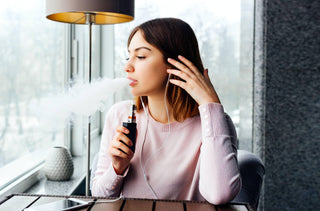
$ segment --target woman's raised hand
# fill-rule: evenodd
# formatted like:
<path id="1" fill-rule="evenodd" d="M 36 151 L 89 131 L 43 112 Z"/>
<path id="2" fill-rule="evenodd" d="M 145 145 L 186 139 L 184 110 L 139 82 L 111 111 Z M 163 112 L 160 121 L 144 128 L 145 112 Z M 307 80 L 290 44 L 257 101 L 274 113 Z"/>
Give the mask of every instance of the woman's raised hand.
<path id="1" fill-rule="evenodd" d="M 188 92 L 199 105 L 205 104 L 211 102 L 220 103 L 219 98 L 212 84 L 208 75 L 208 70 L 206 69 L 204 70 L 204 74 L 201 74 L 195 65 L 191 62 L 182 56 L 178 56 L 180 62 L 170 58 L 167 61 L 178 69 L 168 69 L 167 72 L 179 77 L 183 80 L 171 79 L 170 78 L 170 82 L 182 88 Z"/>
<path id="2" fill-rule="evenodd" d="M 129 130 L 122 126 L 119 126 L 116 133 L 111 142 L 110 141 L 109 153 L 111 157 L 113 167 L 115 171 L 118 175 L 122 175 L 128 167 L 132 158 L 133 158 L 134 153 L 132 151 L 129 147 L 133 144 L 131 140 L 124 134 L 129 134 Z"/>

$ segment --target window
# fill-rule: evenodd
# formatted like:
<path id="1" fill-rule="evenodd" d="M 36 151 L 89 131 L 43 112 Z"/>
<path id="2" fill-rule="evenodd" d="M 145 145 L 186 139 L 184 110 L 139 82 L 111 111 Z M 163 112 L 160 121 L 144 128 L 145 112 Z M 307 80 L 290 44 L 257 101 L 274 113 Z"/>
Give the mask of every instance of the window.
<path id="1" fill-rule="evenodd" d="M 41 124 L 37 117 L 38 105 L 48 97 L 50 93 L 63 90 L 66 79 L 65 70 L 65 25 L 58 24 L 48 21 L 45 17 L 45 1 L 39 0 L 24 1 L 22 0 L 3 1 L 0 10 L 0 40 L 1 38 L 0 61 L 0 146 L 0 190 L 6 186 L 15 179 L 21 176 L 26 171 L 39 164 L 44 158 L 45 152 L 50 146 L 57 145 L 64 145 L 64 130 L 62 126 L 60 130 L 52 132 L 46 128 L 46 125 Z"/>
<path id="2" fill-rule="evenodd" d="M 126 43 L 130 32 L 137 25 L 153 18 L 166 17 L 172 17 L 179 18 L 189 23 L 194 30 L 197 37 L 204 66 L 209 69 L 209 75 L 226 111 L 232 118 L 237 130 L 239 139 L 239 147 L 251 151 L 252 149 L 251 143 L 252 135 L 252 73 L 253 13 L 253 0 L 234 0 L 230 1 L 206 0 L 195 1 L 191 0 L 180 0 L 172 1 L 168 0 L 154 1 L 141 0 L 135 2 L 135 21 L 125 24 L 115 25 L 115 73 L 117 77 L 124 77 L 126 74 L 123 69 L 127 55 Z M 130 89 L 118 92 L 116 100 L 131 99 Z"/>
<path id="3" fill-rule="evenodd" d="M 86 147 L 88 118 L 80 115 L 73 115 L 67 119 L 56 119 L 51 116 L 51 107 L 40 111 L 48 105 L 54 103 L 53 98 L 65 92 L 77 82 L 88 82 L 88 35 L 89 29 L 87 25 L 74 25 L 56 22 L 46 19 L 45 10 L 45 1 L 33 0 L 26 3 L 21 0 L 14 0 L 1 7 L 1 14 L 0 26 L 5 30 L 1 30 L 0 37 L 2 42 L 0 66 L 0 78 L 2 85 L 0 89 L 0 168 L 0 192 L 18 179 L 34 168 L 42 164 L 49 149 L 54 146 L 68 146 L 73 155 L 85 155 Z M 101 26 L 93 26 L 92 59 L 92 79 L 96 78 L 101 76 L 100 42 L 101 36 Z M 100 134 L 100 112 L 96 112 L 91 118 L 91 137 L 93 142 Z M 24 189 L 31 185 L 27 184 Z M 56 111 L 53 115 L 60 113 Z"/>

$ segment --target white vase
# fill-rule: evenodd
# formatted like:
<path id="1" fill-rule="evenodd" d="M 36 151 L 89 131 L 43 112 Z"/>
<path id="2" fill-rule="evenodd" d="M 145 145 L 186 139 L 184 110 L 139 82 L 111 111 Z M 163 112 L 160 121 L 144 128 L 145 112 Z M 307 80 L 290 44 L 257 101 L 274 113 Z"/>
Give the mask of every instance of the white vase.
<path id="1" fill-rule="evenodd" d="M 53 180 L 57 181 L 68 180 L 70 179 L 73 173 L 74 169 L 74 167 L 71 155 L 68 149 L 64 147 L 62 147 L 56 146 L 51 149 L 46 159 L 44 168 L 44 172 L 46 176 L 49 180 Z"/>

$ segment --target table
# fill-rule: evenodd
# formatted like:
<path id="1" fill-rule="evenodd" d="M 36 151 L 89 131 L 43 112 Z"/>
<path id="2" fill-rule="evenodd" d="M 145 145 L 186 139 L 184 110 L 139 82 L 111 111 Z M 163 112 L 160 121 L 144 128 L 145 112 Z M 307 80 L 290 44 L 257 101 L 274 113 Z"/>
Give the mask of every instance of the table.
<path id="1" fill-rule="evenodd" d="M 112 200 L 109 198 L 95 197 L 73 196 L 48 195 L 30 194 L 13 194 L 8 196 L 4 200 L 0 202 L 0 211 L 20 211 L 26 208 L 52 202 L 63 199 L 68 198 L 76 198 L 85 201 L 94 201 L 91 206 L 76 210 L 83 211 L 143 211 L 251 211 L 253 210 L 248 204 L 231 203 L 224 205 L 213 205 L 209 203 L 205 202 L 186 201 L 162 200 L 142 199 L 126 198 L 122 198 L 112 202 L 106 202 Z M 49 209 L 44 211 L 50 211 Z"/>

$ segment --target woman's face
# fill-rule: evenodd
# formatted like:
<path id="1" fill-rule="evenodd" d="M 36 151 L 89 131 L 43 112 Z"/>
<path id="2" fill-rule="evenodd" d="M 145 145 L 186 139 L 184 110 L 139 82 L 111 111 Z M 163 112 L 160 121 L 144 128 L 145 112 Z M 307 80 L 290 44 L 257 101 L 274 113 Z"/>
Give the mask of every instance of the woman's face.
<path id="1" fill-rule="evenodd" d="M 127 64 L 125 66 L 125 70 L 127 73 L 127 78 L 133 81 L 130 83 L 131 89 L 131 93 L 135 96 L 156 96 L 163 97 L 165 89 L 165 85 L 166 81 L 168 75 L 166 71 L 169 67 L 164 61 L 162 53 L 156 48 L 148 43 L 144 38 L 141 32 L 137 31 L 133 37 L 128 47 L 129 57 Z"/>

